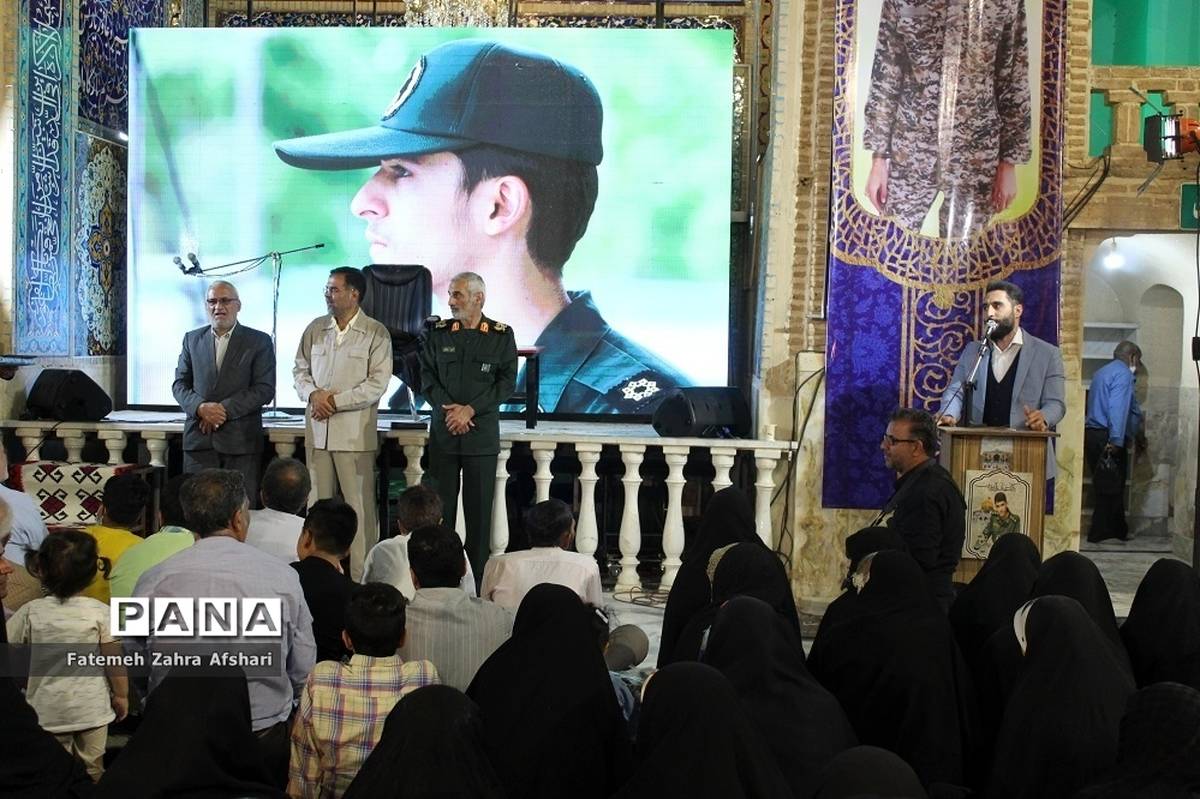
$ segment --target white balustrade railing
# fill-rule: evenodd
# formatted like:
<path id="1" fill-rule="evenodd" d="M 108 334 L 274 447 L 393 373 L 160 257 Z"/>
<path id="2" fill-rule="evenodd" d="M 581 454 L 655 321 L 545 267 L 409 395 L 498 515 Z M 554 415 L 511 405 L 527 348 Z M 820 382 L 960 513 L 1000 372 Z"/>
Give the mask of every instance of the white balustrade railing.
<path id="1" fill-rule="evenodd" d="M 777 486 L 775 473 L 795 451 L 795 444 L 787 441 L 735 439 L 660 438 L 646 425 L 541 422 L 536 430 L 526 430 L 519 422 L 502 422 L 501 449 L 497 459 L 490 550 L 494 554 L 505 552 L 510 541 L 506 490 L 513 448 L 528 448 L 535 465 L 533 479 L 537 501 L 548 498 L 554 477 L 552 463 L 557 454 L 579 460 L 576 550 L 594 555 L 604 533 L 598 520 L 597 467 L 606 448 L 620 459 L 625 470 L 620 479 L 624 500 L 617 537 L 620 570 L 617 582 L 618 591 L 641 587 L 642 523 L 638 501 L 644 462 L 666 463 L 666 512 L 661 535 L 662 563 L 661 589 L 673 585 L 684 547 L 684 491 L 689 478 L 683 472 L 691 454 L 707 450 L 715 473 L 710 484 L 715 491 L 733 484 L 733 470 L 739 456 L 753 461 L 756 474 L 753 503 L 757 533 L 769 547 L 775 544 L 770 514 L 771 497 Z M 110 464 L 120 463 L 128 442 L 137 437 L 145 447 L 144 463 L 165 468 L 167 449 L 171 439 L 182 435 L 182 422 L 177 418 L 165 421 L 145 420 L 147 416 L 167 416 L 124 411 L 103 422 L 1 421 L 0 426 L 10 428 L 26 448 L 28 460 L 38 459 L 46 441 L 57 437 L 65 447 L 68 460 L 79 461 L 89 436 L 104 442 Z M 421 463 L 427 437 L 425 430 L 382 430 L 380 437 L 404 455 L 403 474 L 408 485 L 419 483 L 424 475 Z M 279 457 L 292 457 L 303 448 L 304 426 L 295 422 L 284 424 L 267 422 L 267 439 Z M 466 535 L 460 496 L 457 528 L 460 536 Z"/>

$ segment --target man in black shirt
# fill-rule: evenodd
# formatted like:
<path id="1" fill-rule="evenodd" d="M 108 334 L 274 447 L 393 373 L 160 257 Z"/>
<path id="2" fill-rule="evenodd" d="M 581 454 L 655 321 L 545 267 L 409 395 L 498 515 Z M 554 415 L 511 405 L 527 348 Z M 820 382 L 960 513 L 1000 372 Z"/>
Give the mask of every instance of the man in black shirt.
<path id="1" fill-rule="evenodd" d="M 951 475 L 931 458 L 936 450 L 936 424 L 926 411 L 900 407 L 892 415 L 881 443 L 886 465 L 897 473 L 896 490 L 880 513 L 881 523 L 899 533 L 909 552 L 925 572 L 932 591 L 944 609 L 948 609 L 954 597 L 952 575 L 959 561 L 965 535 L 965 501 Z"/>
<path id="2" fill-rule="evenodd" d="M 339 661 L 349 654 L 342 640 L 342 632 L 345 627 L 345 608 L 356 583 L 345 573 L 343 564 L 349 553 L 357 528 L 357 513 L 351 506 L 339 499 L 323 499 L 315 503 L 308 511 L 297 547 L 298 562 L 291 564 L 298 573 L 304 595 L 313 619 L 313 633 L 317 650 L 317 661 L 331 660 Z"/>

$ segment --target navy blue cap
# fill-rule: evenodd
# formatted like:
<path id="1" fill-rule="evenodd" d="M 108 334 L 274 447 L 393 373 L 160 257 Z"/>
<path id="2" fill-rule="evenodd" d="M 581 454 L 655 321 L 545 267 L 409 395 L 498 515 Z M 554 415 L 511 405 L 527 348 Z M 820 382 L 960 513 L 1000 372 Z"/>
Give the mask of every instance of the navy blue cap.
<path id="1" fill-rule="evenodd" d="M 273 143 L 277 154 L 287 164 L 307 169 L 338 170 L 378 166 L 380 159 L 461 150 L 481 143 L 596 165 L 602 161 L 602 105 L 594 85 L 581 70 L 542 54 L 490 41 L 467 39 L 442 44 L 420 57 L 376 126 L 283 140 Z"/>

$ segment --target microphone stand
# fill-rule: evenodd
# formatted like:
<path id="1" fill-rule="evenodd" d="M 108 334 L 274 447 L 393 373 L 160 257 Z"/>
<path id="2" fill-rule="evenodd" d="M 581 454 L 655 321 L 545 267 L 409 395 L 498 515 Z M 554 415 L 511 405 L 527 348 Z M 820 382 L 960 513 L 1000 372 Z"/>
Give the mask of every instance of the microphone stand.
<path id="1" fill-rule="evenodd" d="M 979 347 L 975 361 L 968 377 L 963 386 L 963 412 L 960 426 L 965 427 L 973 426 L 971 419 L 973 396 L 976 387 L 977 375 L 985 353 L 993 345 L 990 337 L 984 337 Z"/>
<path id="2" fill-rule="evenodd" d="M 201 277 L 226 277 L 255 269 L 270 258 L 272 265 L 272 323 L 271 336 L 273 352 L 278 361 L 277 332 L 279 293 L 283 256 L 305 251 L 323 248 L 324 242 L 284 251 L 272 251 L 263 255 L 206 268 L 201 268 L 197 265 L 184 273 Z M 273 401 L 271 410 L 263 412 L 263 419 L 293 419 L 293 415 L 278 410 L 278 400 L 277 391 L 273 391 Z"/>

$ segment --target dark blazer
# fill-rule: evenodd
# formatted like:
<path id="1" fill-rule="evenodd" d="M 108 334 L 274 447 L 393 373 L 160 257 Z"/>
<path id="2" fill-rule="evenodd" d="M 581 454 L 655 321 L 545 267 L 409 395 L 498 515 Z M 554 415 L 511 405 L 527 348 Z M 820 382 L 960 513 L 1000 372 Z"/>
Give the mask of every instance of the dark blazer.
<path id="1" fill-rule="evenodd" d="M 262 451 L 262 406 L 273 399 L 275 379 L 275 355 L 270 336 L 240 323 L 234 328 L 219 375 L 215 367 L 215 344 L 210 325 L 185 333 L 172 389 L 174 397 L 186 414 L 183 444 L 185 450 L 213 449 L 224 454 L 245 454 Z M 201 432 L 197 411 L 202 402 L 221 402 L 226 409 L 227 421 L 217 430 L 207 435 Z"/>

